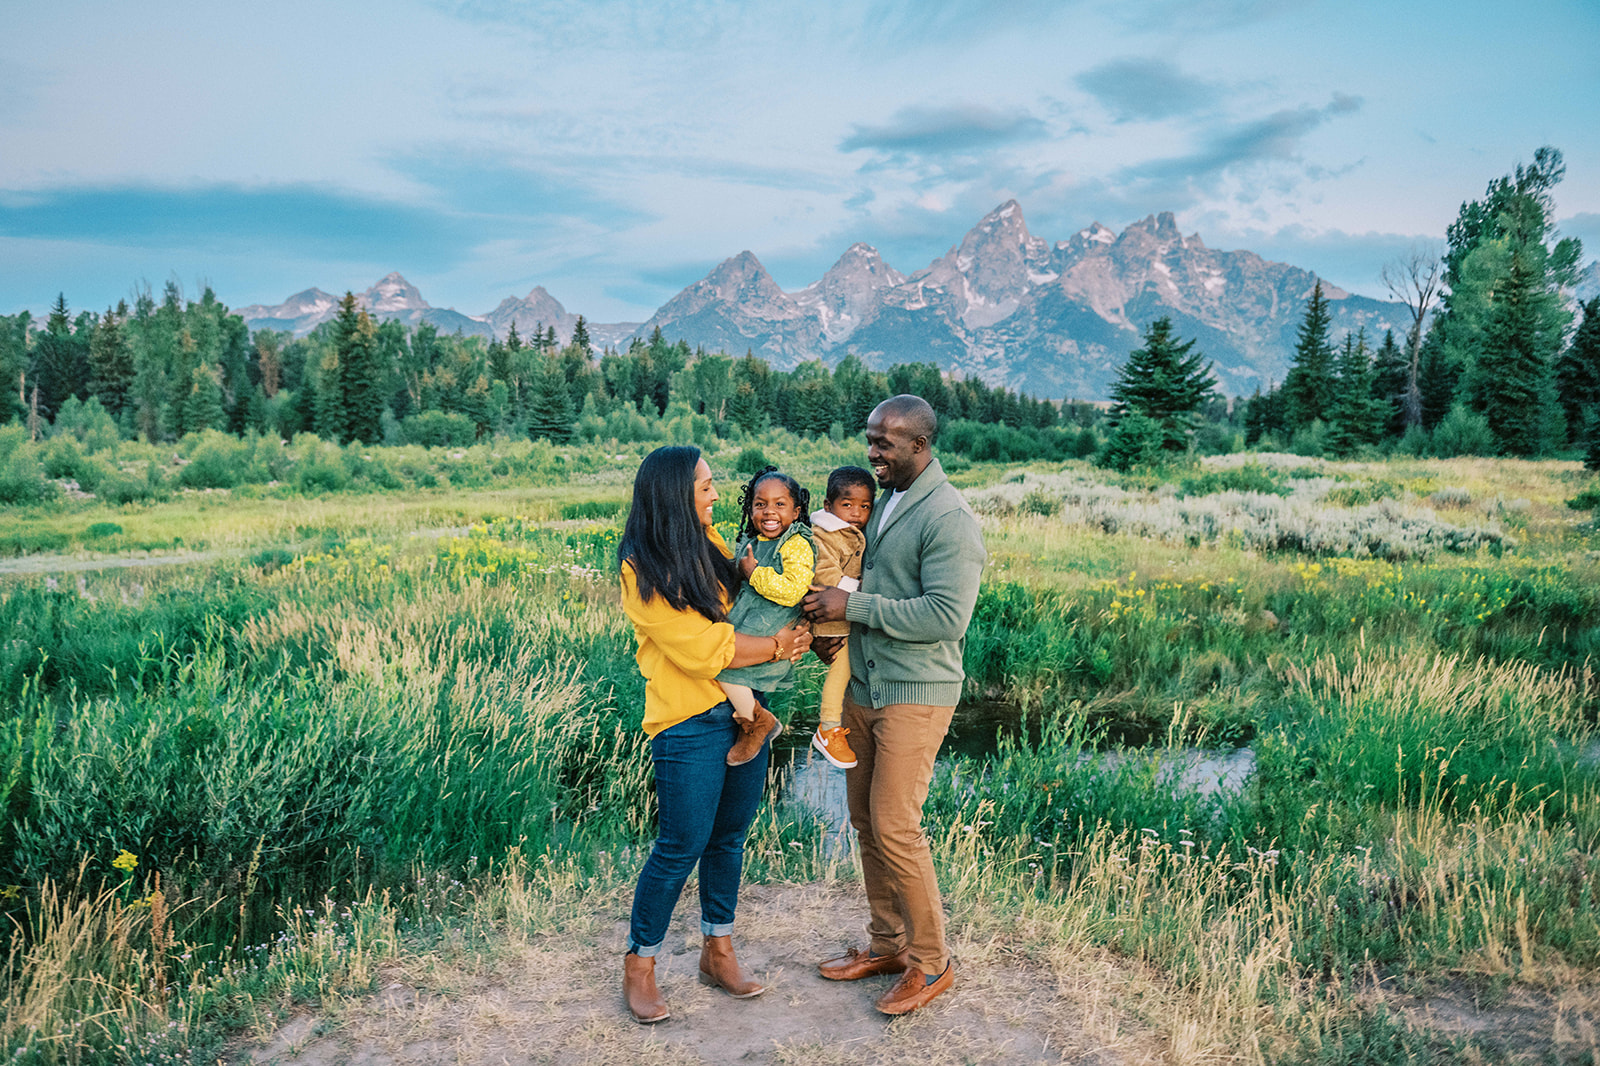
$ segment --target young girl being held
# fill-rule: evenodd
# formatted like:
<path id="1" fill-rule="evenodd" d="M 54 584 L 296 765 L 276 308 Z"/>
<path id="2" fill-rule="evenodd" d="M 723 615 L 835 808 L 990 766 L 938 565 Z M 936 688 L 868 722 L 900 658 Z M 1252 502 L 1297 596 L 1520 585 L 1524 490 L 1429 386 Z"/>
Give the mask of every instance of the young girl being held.
<path id="1" fill-rule="evenodd" d="M 791 477 L 770 466 L 753 477 L 741 493 L 742 522 L 735 557 L 745 580 L 727 617 L 737 632 L 760 636 L 774 634 L 797 619 L 815 573 L 816 557 L 808 516 L 809 494 Z M 793 667 L 775 640 L 772 662 L 722 671 L 716 679 L 734 709 L 733 717 L 742 733 L 727 756 L 728 765 L 741 765 L 755 757 L 766 742 L 782 731 L 782 725 L 755 695 L 792 685 Z"/>

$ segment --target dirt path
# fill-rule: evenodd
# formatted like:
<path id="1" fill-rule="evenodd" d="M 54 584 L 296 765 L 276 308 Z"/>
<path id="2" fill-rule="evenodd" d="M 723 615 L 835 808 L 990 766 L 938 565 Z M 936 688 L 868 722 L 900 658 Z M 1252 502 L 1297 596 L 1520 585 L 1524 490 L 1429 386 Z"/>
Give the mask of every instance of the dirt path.
<path id="1" fill-rule="evenodd" d="M 1174 1061 L 1172 1039 L 1126 1013 L 1149 979 L 1101 954 L 1031 961 L 1020 944 L 953 937 L 959 973 L 956 988 L 925 1010 L 893 1021 L 877 1013 L 872 1002 L 892 978 L 838 984 L 816 976 L 815 962 L 854 942 L 866 919 L 865 901 L 853 885 L 749 885 L 741 897 L 740 932 L 736 939 L 743 963 L 767 982 L 770 990 L 757 1000 L 737 1001 L 696 981 L 699 936 L 682 919 L 694 900 L 690 887 L 658 964 L 659 980 L 674 1017 L 649 1028 L 629 1021 L 621 1002 L 619 945 L 624 941 L 626 901 L 549 933 L 515 937 L 476 955 L 409 959 L 383 970 L 378 995 L 295 1017 L 245 1050 L 240 1061 L 281 1066 L 492 1064 L 515 1063 L 590 1064 L 792 1063 L 813 1066 L 862 1063 L 993 1064 L 1053 1063 L 1126 1064 Z"/>

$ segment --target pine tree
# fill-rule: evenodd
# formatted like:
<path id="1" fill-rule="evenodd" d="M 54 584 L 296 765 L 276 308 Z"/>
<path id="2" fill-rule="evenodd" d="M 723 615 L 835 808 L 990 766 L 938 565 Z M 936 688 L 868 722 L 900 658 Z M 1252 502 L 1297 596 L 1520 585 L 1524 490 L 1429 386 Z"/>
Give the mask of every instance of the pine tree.
<path id="1" fill-rule="evenodd" d="M 592 345 L 584 315 L 579 314 L 577 318 L 574 327 L 571 344 L 582 351 L 586 358 L 592 357 Z M 551 338 L 553 342 L 555 329 L 551 326 Z M 659 336 L 659 327 L 655 332 Z"/>
<path id="2" fill-rule="evenodd" d="M 1337 364 L 1337 388 L 1334 403 L 1329 415 L 1329 429 L 1326 446 L 1330 454 L 1339 457 L 1349 456 L 1361 447 L 1375 443 L 1381 435 L 1385 412 L 1374 394 L 1374 372 L 1363 331 L 1354 337 L 1347 333 Z"/>
<path id="3" fill-rule="evenodd" d="M 88 394 L 89 378 L 87 333 L 75 337 L 64 294 L 60 294 L 47 320 L 46 330 L 38 336 L 32 354 L 32 367 L 28 378 L 39 391 L 38 406 L 43 417 L 50 419 L 67 399 L 75 395 L 85 399 Z"/>
<path id="4" fill-rule="evenodd" d="M 323 349 L 315 364 L 314 373 L 307 374 L 308 390 L 311 394 L 311 428 L 322 439 L 335 442 L 343 442 L 345 438 L 345 420 L 346 410 L 344 405 L 338 349 L 329 345 Z"/>
<path id="5" fill-rule="evenodd" d="M 528 415 L 528 432 L 534 439 L 547 439 L 558 443 L 570 440 L 576 415 L 556 354 L 551 353 L 541 357 L 538 371 L 532 384 L 532 392 Z"/>
<path id="6" fill-rule="evenodd" d="M 385 366 L 375 324 L 364 308 L 357 311 L 353 294 L 347 294 L 336 321 L 335 344 L 338 358 L 343 410 L 341 440 L 358 440 L 369 445 L 383 442 L 382 419 L 389 397 L 389 368 Z"/>
<path id="7" fill-rule="evenodd" d="M 1383 342 L 1374 358 L 1373 371 L 1373 396 L 1382 410 L 1384 435 L 1397 437 L 1404 433 L 1408 416 L 1407 406 L 1407 393 L 1410 386 L 1410 361 L 1408 355 L 1396 342 L 1392 330 L 1387 330 Z"/>
<path id="8" fill-rule="evenodd" d="M 1160 428 L 1162 449 L 1181 452 L 1187 450 L 1198 412 L 1203 401 L 1216 385 L 1211 366 L 1199 352 L 1190 353 L 1197 341 L 1180 342 L 1174 335 L 1170 319 L 1164 316 L 1152 322 L 1143 336 L 1144 346 L 1131 352 L 1111 389 L 1114 417 L 1120 422 L 1127 412 L 1132 411 L 1150 419 Z"/>
<path id="9" fill-rule="evenodd" d="M 1555 240 L 1553 191 L 1566 172 L 1560 151 L 1544 146 L 1535 153 L 1533 164 L 1490 182 L 1482 200 L 1463 202 L 1456 219 L 1447 230 L 1443 306 L 1428 339 L 1442 344 L 1449 363 L 1459 374 L 1462 400 L 1485 413 L 1486 389 L 1492 389 L 1492 373 L 1481 372 L 1477 364 L 1487 347 L 1496 347 L 1496 358 L 1504 358 L 1505 293 L 1518 289 L 1520 327 L 1528 338 L 1537 338 L 1546 364 L 1554 361 L 1559 338 L 1565 333 L 1572 316 L 1560 290 L 1574 282 L 1582 244 L 1573 238 Z M 1490 339 L 1491 320 L 1498 315 L 1501 337 Z"/>
<path id="10" fill-rule="evenodd" d="M 1588 419 L 1600 413 L 1600 297 L 1596 297 L 1583 306 L 1583 320 L 1567 349 L 1563 352 L 1556 369 L 1557 394 L 1566 414 L 1569 437 L 1575 444 L 1587 441 Z"/>
<path id="11" fill-rule="evenodd" d="M 1334 350 L 1329 341 L 1331 318 L 1319 279 L 1315 284 L 1300 328 L 1294 357 L 1282 388 L 1289 426 L 1293 431 L 1305 428 L 1314 421 L 1327 418 L 1332 406 L 1334 395 Z"/>
<path id="12" fill-rule="evenodd" d="M 1460 370 L 1451 357 L 1441 331 L 1435 330 L 1430 332 L 1422 347 L 1419 357 L 1418 381 L 1421 403 L 1423 428 L 1431 433 L 1446 417 L 1454 405 L 1461 374 Z"/>
<path id="13" fill-rule="evenodd" d="M 1485 418 L 1501 450 L 1516 456 L 1536 455 L 1544 446 L 1550 382 L 1541 301 L 1542 277 L 1522 251 L 1514 251 L 1505 283 L 1494 293 L 1482 334 L 1482 345 L 1468 385 L 1470 405 Z"/>
<path id="14" fill-rule="evenodd" d="M 741 381 L 730 400 L 728 410 L 728 420 L 747 433 L 753 434 L 765 428 L 767 424 L 766 413 L 758 398 L 754 387 L 747 381 Z"/>
<path id="15" fill-rule="evenodd" d="M 109 308 L 97 324 L 91 336 L 89 356 L 91 374 L 90 389 L 113 419 L 120 419 L 124 409 L 128 404 L 134 372 L 131 346 L 123 328 L 128 312 L 124 302 L 114 310 Z"/>
<path id="16" fill-rule="evenodd" d="M 191 390 L 185 398 L 182 416 L 186 432 L 199 432 L 206 429 L 222 429 L 226 424 L 227 416 L 222 403 L 222 393 L 218 379 L 218 372 L 214 367 L 203 364 L 194 366 L 191 376 Z"/>

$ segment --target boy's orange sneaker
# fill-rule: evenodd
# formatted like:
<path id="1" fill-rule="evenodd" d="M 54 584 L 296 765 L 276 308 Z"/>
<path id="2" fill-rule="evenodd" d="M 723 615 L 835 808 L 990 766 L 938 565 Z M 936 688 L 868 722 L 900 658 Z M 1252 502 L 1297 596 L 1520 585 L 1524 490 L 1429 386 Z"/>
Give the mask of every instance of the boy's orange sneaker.
<path id="1" fill-rule="evenodd" d="M 849 769 L 857 765 L 856 755 L 850 747 L 846 738 L 850 730 L 841 726 L 825 730 L 820 728 L 814 732 L 810 745 L 820 752 L 829 763 L 842 769 Z"/>

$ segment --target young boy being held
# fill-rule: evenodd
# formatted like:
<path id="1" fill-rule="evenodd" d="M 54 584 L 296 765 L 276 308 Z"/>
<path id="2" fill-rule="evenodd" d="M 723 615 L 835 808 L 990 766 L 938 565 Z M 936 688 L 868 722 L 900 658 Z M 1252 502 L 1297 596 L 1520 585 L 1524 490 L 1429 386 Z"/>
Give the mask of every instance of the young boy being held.
<path id="1" fill-rule="evenodd" d="M 864 528 L 873 510 L 875 481 L 871 473 L 859 467 L 851 466 L 835 469 L 828 480 L 824 507 L 810 515 L 816 554 L 816 583 L 853 591 L 859 587 L 865 543 Z M 811 743 L 832 765 L 845 769 L 856 766 L 856 757 L 847 740 L 848 729 L 841 725 L 842 703 L 851 675 L 847 642 L 838 651 L 828 671 L 821 694 L 820 721 Z M 842 621 L 815 626 L 815 636 L 850 636 L 850 622 Z"/>

